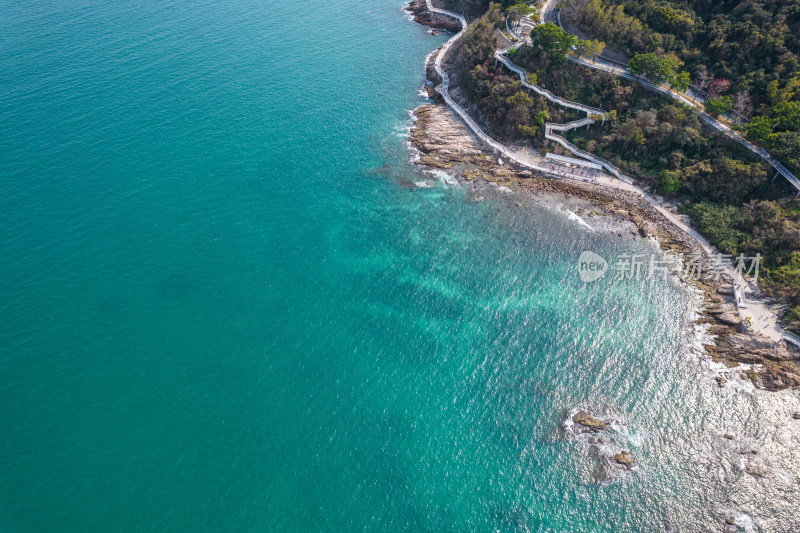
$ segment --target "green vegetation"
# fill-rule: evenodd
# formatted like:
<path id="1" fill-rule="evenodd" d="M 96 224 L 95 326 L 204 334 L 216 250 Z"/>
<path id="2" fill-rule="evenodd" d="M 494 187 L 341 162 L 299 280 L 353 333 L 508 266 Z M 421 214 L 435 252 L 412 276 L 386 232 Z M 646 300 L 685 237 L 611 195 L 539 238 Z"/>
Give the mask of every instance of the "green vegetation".
<path id="1" fill-rule="evenodd" d="M 493 134 L 501 139 L 541 139 L 545 117 L 551 117 L 555 120 L 570 120 L 562 108 L 549 106 L 546 100 L 534 98 L 522 84 L 516 74 L 512 73 L 496 62 L 493 55 L 496 48 L 496 29 L 503 25 L 504 12 L 499 4 L 492 4 L 482 18 L 470 26 L 467 32 L 457 45 L 455 70 L 468 99 L 475 104 L 483 120 Z M 535 80 L 536 73 L 531 73 L 529 80 Z M 528 54 L 531 47 L 524 47 Z"/>
<path id="2" fill-rule="evenodd" d="M 505 11 L 506 16 L 512 21 L 517 21 L 526 16 L 531 15 L 535 12 L 535 9 L 524 3 L 520 3 L 509 6 Z"/>
<path id="3" fill-rule="evenodd" d="M 532 45 L 536 51 L 540 50 L 549 54 L 551 61 L 560 64 L 566 62 L 567 54 L 573 53 L 595 59 L 602 54 L 606 44 L 597 40 L 581 40 L 570 34 L 565 32 L 555 24 L 548 22 L 547 23 L 535 26 L 531 31 L 531 37 Z"/>
<path id="4" fill-rule="evenodd" d="M 752 201 L 740 206 L 714 204 L 703 202 L 689 206 L 687 212 L 704 235 L 723 252 L 736 257 L 740 254 L 751 257 L 759 253 L 767 259 L 761 268 L 760 275 L 762 288 L 790 302 L 791 306 L 784 318 L 795 332 L 800 332 L 800 229 L 800 212 L 797 201 L 784 199 L 777 201 Z"/>
<path id="5" fill-rule="evenodd" d="M 560 27 L 555 24 L 549 22 L 534 27 L 531 31 L 531 41 L 534 49 L 539 49 L 551 54 L 553 59 L 558 62 L 562 63 L 566 61 L 566 55 L 570 52 L 577 41 L 577 38 L 564 32 Z"/>
<path id="6" fill-rule="evenodd" d="M 605 48 L 605 43 L 597 40 L 577 40 L 574 49 L 577 55 L 588 57 L 593 60 L 594 60 L 602 54 Z"/>
<path id="7" fill-rule="evenodd" d="M 787 299 L 792 307 L 783 318 L 800 330 L 800 203 L 787 199 L 788 185 L 782 178 L 771 184 L 772 169 L 756 155 L 725 136 L 705 127 L 699 117 L 690 109 L 669 98 L 647 91 L 643 85 L 565 61 L 567 54 L 574 53 L 591 57 L 602 52 L 602 42 L 578 40 L 551 23 L 535 27 L 531 34 L 534 46 L 520 46 L 513 60 L 528 71 L 528 82 L 535 82 L 562 97 L 608 111 L 593 127 L 566 133 L 574 144 L 610 161 L 657 193 L 678 200 L 703 234 L 725 253 L 752 255 L 759 252 L 763 258 L 760 279 L 762 289 Z M 694 41 L 696 32 L 706 31 L 709 22 L 690 7 L 696 2 L 652 5 L 652 17 L 639 18 L 640 11 L 628 8 L 635 2 L 582 1 L 584 7 L 594 6 L 594 20 L 606 20 L 603 32 L 588 31 L 590 37 L 607 39 L 626 54 L 631 49 L 631 69 L 654 80 L 667 82 L 684 91 L 694 73 L 710 96 L 708 111 L 714 114 L 738 114 L 749 137 L 763 139 L 766 148 L 786 162 L 800 157 L 800 74 L 795 81 L 774 80 L 764 85 L 764 95 L 755 94 L 752 84 L 744 87 L 705 52 L 686 53 L 674 43 Z M 528 92 L 514 75 L 493 60 L 498 28 L 504 26 L 504 7 L 493 3 L 478 22 L 473 23 L 455 50 L 454 78 L 491 132 L 503 140 L 527 140 L 535 145 L 543 145 L 542 133 L 545 121 L 566 122 L 579 116 Z M 580 16 L 582 30 L 594 29 Z M 795 38 L 783 35 L 774 38 L 781 43 Z M 625 42 L 626 27 L 636 37 Z M 757 115 L 749 122 L 745 119 L 755 110 Z M 716 15 L 728 18 L 730 9 Z M 567 0 L 566 11 L 577 0 Z M 766 71 L 759 74 L 765 77 L 774 75 Z"/>
<path id="8" fill-rule="evenodd" d="M 800 99 L 790 101 L 781 98 L 779 102 L 769 108 L 765 114 L 755 118 L 744 127 L 749 137 L 761 144 L 788 167 L 795 170 L 800 168 Z M 796 78 L 799 86 L 800 86 L 800 78 Z"/>
<path id="9" fill-rule="evenodd" d="M 707 100 L 704 104 L 705 109 L 710 115 L 715 116 L 723 115 L 729 111 L 732 107 L 732 97 L 728 96 L 715 98 Z"/>
<path id="10" fill-rule="evenodd" d="M 444 0 L 435 2 L 437 6 L 454 12 L 463 14 L 470 22 L 473 19 L 482 17 L 492 5 L 496 4 L 504 9 L 520 3 L 520 0 L 501 0 L 498 2 L 493 2 L 490 0 Z"/>
<path id="11" fill-rule="evenodd" d="M 732 98 L 730 109 L 739 122 L 745 123 L 754 115 L 753 120 L 743 128 L 750 139 L 763 146 L 793 172 L 800 175 L 800 121 L 797 117 L 797 107 L 800 103 L 800 3 L 796 0 L 680 0 L 668 2 L 661 0 L 566 0 L 561 16 L 593 37 L 605 40 L 609 47 L 629 57 L 649 53 L 661 57 L 673 56 L 684 64 L 687 71 L 693 74 L 693 83 L 716 99 L 729 91 Z M 719 103 L 712 103 L 712 111 L 723 108 Z"/>
<path id="12" fill-rule="evenodd" d="M 655 82 L 658 83 L 670 82 L 676 75 L 677 66 L 675 61 L 665 57 L 660 57 L 652 53 L 636 54 L 629 62 L 628 67 L 631 73 L 645 76 Z"/>
<path id="13" fill-rule="evenodd" d="M 726 114 L 741 124 L 742 131 L 796 174 L 800 174 L 800 3 L 795 0 L 566 0 L 561 16 L 591 36 L 605 40 L 611 49 L 630 58 L 629 68 L 652 79 L 669 81 L 677 89 L 687 86 L 691 77 L 694 84 L 708 93 L 705 111 L 714 116 Z M 760 273 L 762 288 L 787 299 L 793 305 L 783 318 L 800 331 L 800 213 L 797 202 L 784 199 L 786 194 L 770 184 L 767 167 L 720 138 L 706 135 L 697 120 L 683 111 L 669 112 L 663 103 L 644 110 L 645 103 L 637 99 L 618 121 L 619 125 L 599 134 L 583 135 L 578 144 L 616 162 L 638 178 L 653 185 L 658 192 L 684 200 L 687 213 L 711 242 L 727 253 L 763 254 L 765 264 Z M 686 69 L 670 78 L 670 70 Z"/>

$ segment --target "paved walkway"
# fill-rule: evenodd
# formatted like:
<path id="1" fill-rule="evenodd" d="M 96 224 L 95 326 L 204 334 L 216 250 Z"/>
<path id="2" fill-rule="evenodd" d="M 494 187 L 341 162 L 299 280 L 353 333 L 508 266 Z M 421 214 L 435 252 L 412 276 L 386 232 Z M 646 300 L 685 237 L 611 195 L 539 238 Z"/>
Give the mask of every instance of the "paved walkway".
<path id="1" fill-rule="evenodd" d="M 580 181 L 589 181 L 596 184 L 631 192 L 640 196 L 677 227 L 693 237 L 709 255 L 716 254 L 715 250 L 708 241 L 693 229 L 686 225 L 658 201 L 630 182 L 595 172 L 577 171 L 563 165 L 557 165 L 545 159 L 514 150 L 498 142 L 485 133 L 463 108 L 449 96 L 449 77 L 440 64 L 451 47 L 463 34 L 468 26 L 465 18 L 455 13 L 434 7 L 430 0 L 426 0 L 428 11 L 456 18 L 463 28 L 443 45 L 435 60 L 434 65 L 436 71 L 442 79 L 442 83 L 436 88 L 448 105 L 457 113 L 478 138 L 496 152 L 521 165 L 553 177 L 574 179 Z M 767 306 L 758 301 L 747 301 L 742 294 L 736 298 L 743 301 L 739 305 L 739 312 L 743 319 L 752 318 L 753 322 L 752 329 L 777 342 L 782 338 L 782 333 L 777 323 L 777 319 Z M 729 264 L 726 269 L 734 284 L 738 295 L 750 284 Z M 508 61 L 514 68 L 513 70 L 523 76 L 525 71 Z M 586 126 L 588 118 L 575 122 Z M 548 92 L 556 103 L 561 99 Z M 566 128 L 569 124 L 555 126 Z M 572 102 L 568 102 L 577 106 L 583 105 Z M 593 160 L 600 159 L 590 154 Z M 541 16 L 544 21 L 544 9 Z"/>
<path id="2" fill-rule="evenodd" d="M 651 90 L 671 97 L 692 108 L 701 119 L 714 128 L 761 157 L 776 170 L 777 174 L 784 176 L 798 191 L 797 196 L 800 196 L 800 181 L 795 175 L 763 149 L 746 140 L 724 123 L 705 113 L 702 100 L 677 91 L 667 86 L 655 84 L 639 76 L 632 74 L 627 68 L 623 68 L 609 61 L 601 59 L 593 61 L 577 56 L 569 55 L 569 60 L 587 67 L 604 71 L 639 83 Z M 540 13 L 540 24 L 546 21 L 553 22 L 563 29 L 560 19 L 560 13 L 555 15 L 556 0 L 545 0 Z"/>

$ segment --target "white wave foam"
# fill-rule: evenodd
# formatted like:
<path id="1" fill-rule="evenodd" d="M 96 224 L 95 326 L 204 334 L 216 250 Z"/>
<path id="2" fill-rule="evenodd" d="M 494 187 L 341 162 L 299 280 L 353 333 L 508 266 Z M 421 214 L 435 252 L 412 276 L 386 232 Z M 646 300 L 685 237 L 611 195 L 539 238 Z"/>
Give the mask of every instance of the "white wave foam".
<path id="1" fill-rule="evenodd" d="M 405 144 L 408 151 L 410 155 L 409 162 L 413 164 L 419 162 L 421 158 L 421 154 L 418 148 L 411 143 L 410 138 L 410 132 L 416 122 L 417 118 L 414 114 L 414 110 L 409 110 L 408 114 L 410 118 L 406 132 L 406 140 Z"/>
<path id="2" fill-rule="evenodd" d="M 571 439 L 579 443 L 587 456 L 596 458 L 617 478 L 639 470 L 637 462 L 629 469 L 616 461 L 615 456 L 625 451 L 629 452 L 634 448 L 639 448 L 643 446 L 645 439 L 645 435 L 632 427 L 613 413 L 610 409 L 603 407 L 576 406 L 569 411 L 562 424 L 565 434 Z M 595 419 L 606 424 L 605 429 L 594 431 L 574 422 L 571 418 L 581 411 L 587 412 Z"/>
<path id="3" fill-rule="evenodd" d="M 574 221 L 587 228 L 594 233 L 594 229 L 585 221 L 578 215 L 567 208 L 562 204 L 558 204 L 558 210 L 565 214 L 569 219 Z"/>
<path id="4" fill-rule="evenodd" d="M 428 169 L 425 171 L 433 176 L 445 185 L 450 186 L 455 186 L 459 184 L 457 178 L 453 175 L 440 169 Z"/>
<path id="5" fill-rule="evenodd" d="M 408 20 L 413 22 L 414 20 L 414 16 L 410 9 L 411 5 L 411 1 L 409 0 L 409 1 L 405 3 L 401 9 L 404 14 L 406 14 Z"/>
<path id="6" fill-rule="evenodd" d="M 731 520 L 735 526 L 742 529 L 748 533 L 754 533 L 762 529 L 756 520 L 748 514 L 740 511 L 734 508 L 730 508 L 719 511 L 717 514 L 726 521 Z"/>

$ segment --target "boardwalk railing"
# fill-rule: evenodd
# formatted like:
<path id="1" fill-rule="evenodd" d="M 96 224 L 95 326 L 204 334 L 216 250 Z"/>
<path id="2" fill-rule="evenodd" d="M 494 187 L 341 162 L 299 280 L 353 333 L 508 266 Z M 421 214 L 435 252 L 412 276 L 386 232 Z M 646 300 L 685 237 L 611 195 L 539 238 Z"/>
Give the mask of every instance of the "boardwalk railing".
<path id="1" fill-rule="evenodd" d="M 686 95 L 673 89 L 655 84 L 641 77 L 631 74 L 629 70 L 618 62 L 605 59 L 595 62 L 591 62 L 581 57 L 569 55 L 569 59 L 574 62 L 593 69 L 602 70 L 639 83 L 649 89 L 673 98 L 689 106 L 707 123 L 733 140 L 760 156 L 795 187 L 798 191 L 796 196 L 800 196 L 800 180 L 782 164 L 776 160 L 765 150 L 751 143 L 723 124 L 709 115 Z M 545 0 L 540 16 L 540 22 L 544 23 L 548 16 L 548 13 L 552 13 L 555 0 Z M 557 18 L 550 16 L 552 21 L 562 27 L 559 11 Z"/>
<path id="2" fill-rule="evenodd" d="M 442 59 L 451 46 L 461 37 L 468 26 L 463 16 L 433 7 L 430 0 L 425 0 L 429 11 L 450 16 L 460 21 L 462 30 L 444 44 L 434 63 L 435 69 L 442 79 L 442 83 L 436 89 L 442 96 L 447 104 L 456 112 L 479 139 L 500 154 L 521 165 L 554 177 L 566 177 L 575 178 L 573 174 L 545 167 L 527 159 L 524 155 L 516 153 L 488 136 L 466 112 L 466 111 L 449 96 L 449 77 L 441 66 Z M 626 183 L 620 183 L 610 180 L 604 185 L 634 193 L 640 196 L 677 227 L 696 240 L 701 247 L 709 254 L 713 253 L 710 243 L 695 230 L 687 226 L 642 190 L 632 184 L 632 180 L 620 173 L 618 177 Z M 616 175 L 611 169 L 618 171 L 613 165 L 589 153 L 579 149 L 561 137 L 551 133 L 553 129 L 565 130 L 589 124 L 591 117 L 564 124 L 546 123 L 546 136 L 573 152 L 587 159 L 597 162 Z M 784 340 L 800 347 L 800 337 L 784 331 L 783 336 Z M 730 264 L 727 269 L 735 277 L 735 271 Z M 515 72 L 522 70 L 511 63 L 516 68 Z"/>
<path id="3" fill-rule="evenodd" d="M 584 158 L 601 166 L 617 178 L 629 183 L 633 183 L 633 179 L 625 175 L 613 164 L 586 151 L 580 149 L 560 135 L 556 135 L 552 131 L 565 131 L 595 123 L 594 118 L 588 118 L 564 124 L 550 123 L 545 123 L 545 138 L 559 144 L 575 155 Z M 506 55 L 509 50 L 516 48 L 519 44 L 515 44 L 507 48 L 495 51 L 494 57 L 510 70 L 518 74 L 523 85 L 556 104 L 568 108 L 587 113 L 589 115 L 604 117 L 606 113 L 604 109 L 596 108 L 561 98 L 536 84 L 527 83 L 527 74 L 525 70 L 509 60 Z"/>
<path id="4" fill-rule="evenodd" d="M 454 43 L 463 35 L 468 26 L 465 18 L 461 15 L 434 7 L 430 0 L 425 0 L 429 12 L 441 14 L 454 18 L 460 22 L 462 29 L 443 45 L 434 62 L 434 68 L 442 79 L 442 83 L 435 89 L 441 94 L 445 101 L 462 119 L 480 140 L 502 155 L 519 164 L 544 173 L 565 177 L 572 177 L 572 175 L 534 163 L 524 156 L 512 151 L 486 134 L 464 109 L 449 96 L 449 76 L 441 66 L 441 62 Z M 632 179 L 622 173 L 611 163 L 577 147 L 562 137 L 553 133 L 554 129 L 562 131 L 593 123 L 594 119 L 588 118 L 563 125 L 551 123 L 545 123 L 545 138 L 558 143 L 574 154 L 600 165 L 616 177 L 629 184 L 633 183 Z M 523 85 L 559 105 L 587 113 L 587 115 L 605 115 L 605 110 L 565 100 L 534 84 L 528 84 L 525 70 L 517 66 L 504 55 L 512 46 L 495 52 L 495 57 L 511 70 L 519 75 Z"/>
<path id="5" fill-rule="evenodd" d="M 784 332 L 783 334 L 783 338 L 784 340 L 793 344 L 799 348 L 800 348 L 800 337 L 798 337 L 798 336 L 788 332 Z"/>
<path id="6" fill-rule="evenodd" d="M 443 81 L 436 89 L 442 96 L 445 101 L 461 118 L 473 132 L 479 140 L 488 145 L 491 149 L 505 157 L 509 160 L 526 167 L 555 177 L 574 177 L 571 173 L 559 171 L 552 167 L 547 167 L 530 160 L 523 154 L 516 153 L 489 136 L 482 129 L 459 104 L 454 101 L 449 94 L 449 77 L 446 71 L 442 68 L 441 63 L 444 57 L 451 47 L 463 34 L 468 26 L 464 17 L 455 13 L 433 7 L 430 0 L 426 0 L 427 7 L 430 12 L 449 16 L 459 21 L 463 28 L 443 45 L 434 62 L 434 68 Z"/>
<path id="7" fill-rule="evenodd" d="M 566 130 L 576 128 L 594 122 L 594 119 L 588 118 L 580 121 L 576 121 L 566 124 L 561 124 L 545 123 L 545 138 L 556 142 L 574 154 L 600 165 L 617 178 L 627 183 L 632 184 L 634 180 L 621 172 L 618 168 L 608 161 L 598 157 L 586 151 L 580 149 L 568 141 L 563 137 L 552 133 L 553 129 Z"/>
<path id="8" fill-rule="evenodd" d="M 495 59 L 499 61 L 509 69 L 519 75 L 523 86 L 530 89 L 554 103 L 563 107 L 569 108 L 584 112 L 588 114 L 603 115 L 607 112 L 605 110 L 570 101 L 557 96 L 538 85 L 528 83 L 526 71 L 509 60 L 505 54 L 510 50 L 518 45 L 512 45 L 511 47 L 496 50 L 494 55 Z"/>

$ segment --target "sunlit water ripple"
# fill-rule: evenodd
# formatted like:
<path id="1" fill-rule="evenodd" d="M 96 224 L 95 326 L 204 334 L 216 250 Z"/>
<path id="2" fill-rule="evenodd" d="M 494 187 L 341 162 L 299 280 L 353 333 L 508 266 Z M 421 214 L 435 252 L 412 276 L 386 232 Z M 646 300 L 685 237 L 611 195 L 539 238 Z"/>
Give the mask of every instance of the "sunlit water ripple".
<path id="1" fill-rule="evenodd" d="M 579 281 L 575 266 L 585 249 L 606 256 L 659 253 L 655 245 L 613 221 L 584 217 L 591 231 L 568 215 L 581 207 L 566 198 L 542 198 L 523 208 L 518 197 L 486 184 L 476 196 L 456 180 L 413 170 L 405 141 L 410 109 L 420 104 L 424 56 L 445 40 L 408 21 L 398 1 L 291 4 L 257 0 L 113 2 L 46 0 L 6 5 L 2 27 L 0 120 L 0 202 L 0 379 L 1 423 L 0 528 L 6 531 L 442 531 L 721 531 L 727 518 L 749 531 L 798 531 L 800 422 L 790 419 L 800 403 L 792 394 L 765 394 L 741 384 L 717 388 L 709 363 L 697 355 L 703 333 L 692 325 L 698 298 L 676 279 Z M 578 409 L 589 409 L 611 425 L 599 443 L 564 421 Z M 623 448 L 631 451 L 638 466 L 629 472 L 609 458 Z"/>

